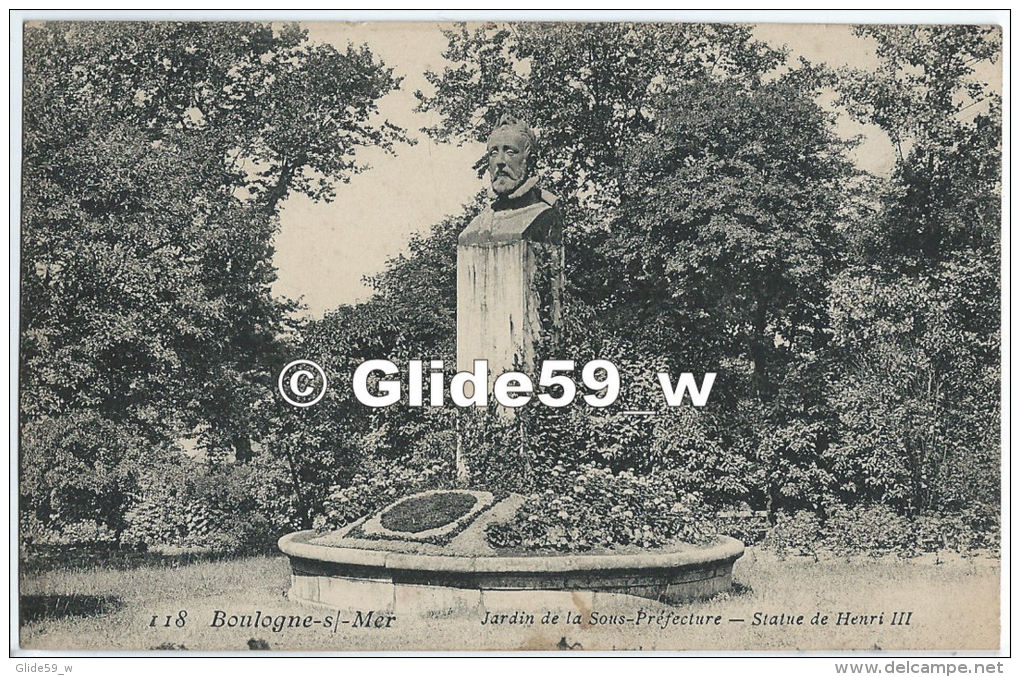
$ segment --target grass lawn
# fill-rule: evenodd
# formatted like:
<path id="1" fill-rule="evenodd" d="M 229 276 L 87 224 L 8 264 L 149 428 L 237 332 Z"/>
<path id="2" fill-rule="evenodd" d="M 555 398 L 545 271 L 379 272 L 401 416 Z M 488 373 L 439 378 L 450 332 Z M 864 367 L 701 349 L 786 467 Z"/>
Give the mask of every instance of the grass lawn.
<path id="1" fill-rule="evenodd" d="M 987 558 L 913 559 L 814 560 L 799 557 L 782 561 L 751 548 L 735 566 L 733 592 L 675 608 L 624 596 L 597 597 L 595 610 L 579 605 L 551 609 L 563 618 L 568 611 L 589 621 L 592 611 L 600 617 L 635 616 L 640 610 L 653 618 L 663 611 L 685 616 L 722 616 L 722 625 L 564 625 L 541 625 L 539 612 L 533 625 L 482 624 L 484 611 L 449 617 L 425 618 L 398 614 L 389 628 L 355 628 L 340 624 L 336 633 L 321 626 L 282 629 L 210 627 L 216 613 L 313 616 L 318 619 L 332 612 L 287 601 L 289 566 L 286 557 L 271 555 L 213 561 L 150 557 L 130 562 L 88 563 L 66 559 L 22 566 L 20 647 L 27 649 L 137 650 L 179 647 L 195 650 L 247 651 L 252 644 L 276 650 L 333 651 L 370 650 L 551 650 L 563 645 L 587 649 L 704 650 L 825 650 L 997 649 L 999 640 L 999 560 Z M 861 616 L 882 614 L 883 624 L 834 626 L 839 611 Z M 773 616 L 804 615 L 803 625 L 753 625 L 755 613 Z M 892 612 L 913 612 L 908 625 L 892 626 Z M 831 617 L 825 627 L 809 623 L 817 611 Z"/>

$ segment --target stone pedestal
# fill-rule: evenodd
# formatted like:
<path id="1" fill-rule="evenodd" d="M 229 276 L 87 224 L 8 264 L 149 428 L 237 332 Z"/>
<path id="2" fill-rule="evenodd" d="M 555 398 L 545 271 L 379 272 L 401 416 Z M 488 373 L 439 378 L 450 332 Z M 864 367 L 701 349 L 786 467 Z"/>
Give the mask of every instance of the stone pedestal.
<path id="1" fill-rule="evenodd" d="M 555 342 L 561 320 L 562 292 L 564 281 L 564 253 L 562 239 L 562 220 L 555 196 L 538 188 L 533 178 L 513 194 L 499 198 L 476 217 L 459 235 L 457 254 L 457 371 L 473 371 L 475 360 L 487 360 L 489 389 L 500 374 L 510 371 L 533 372 L 537 351 L 545 340 L 551 347 Z M 457 475 L 463 479 L 469 474 L 459 433 L 456 455 Z M 500 413 L 510 418 L 512 410 L 500 407 Z"/>
<path id="2" fill-rule="evenodd" d="M 536 347 L 544 336 L 554 339 L 560 323 L 563 270 L 562 220 L 554 196 L 533 186 L 518 197 L 502 198 L 478 215 L 459 236 L 457 255 L 457 371 L 472 371 L 474 360 L 487 359 L 491 384 L 500 373 L 518 370 L 528 372 L 534 367 Z"/>

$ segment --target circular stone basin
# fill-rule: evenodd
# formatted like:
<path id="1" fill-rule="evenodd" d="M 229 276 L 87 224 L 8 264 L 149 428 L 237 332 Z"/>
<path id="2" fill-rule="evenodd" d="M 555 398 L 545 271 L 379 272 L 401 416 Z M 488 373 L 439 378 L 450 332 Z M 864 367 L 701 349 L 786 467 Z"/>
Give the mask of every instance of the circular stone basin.
<path id="1" fill-rule="evenodd" d="M 630 595 L 669 604 L 707 597 L 731 589 L 733 563 L 744 553 L 743 543 L 721 535 L 715 542 L 701 546 L 681 543 L 654 550 L 629 549 L 619 552 L 588 554 L 507 554 L 494 551 L 484 542 L 484 526 L 512 515 L 520 503 L 520 497 L 510 497 L 491 507 L 448 543 L 440 545 L 420 542 L 352 537 L 346 533 L 360 524 L 323 535 L 314 531 L 293 532 L 280 539 L 279 547 L 289 557 L 293 573 L 289 597 L 298 601 L 338 608 L 414 613 L 449 613 L 451 609 L 512 608 L 541 602 L 554 603 L 547 593 L 559 593 L 561 602 L 590 607 L 597 594 Z"/>

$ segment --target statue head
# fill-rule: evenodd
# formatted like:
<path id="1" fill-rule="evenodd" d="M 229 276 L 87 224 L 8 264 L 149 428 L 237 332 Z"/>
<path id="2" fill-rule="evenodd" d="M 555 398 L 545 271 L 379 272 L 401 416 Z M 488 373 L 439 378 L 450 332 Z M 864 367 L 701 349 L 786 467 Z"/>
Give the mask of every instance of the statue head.
<path id="1" fill-rule="evenodd" d="M 535 133 L 522 121 L 511 115 L 502 115 L 489 136 L 487 143 L 488 169 L 493 190 L 500 197 L 509 195 L 534 174 L 537 145 Z"/>

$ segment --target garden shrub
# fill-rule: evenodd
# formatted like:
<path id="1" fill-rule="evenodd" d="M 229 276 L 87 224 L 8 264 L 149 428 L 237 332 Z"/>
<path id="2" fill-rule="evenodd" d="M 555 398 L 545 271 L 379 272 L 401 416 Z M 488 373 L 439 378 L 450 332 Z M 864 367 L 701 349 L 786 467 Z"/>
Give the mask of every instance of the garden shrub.
<path id="1" fill-rule="evenodd" d="M 944 550 L 955 550 L 962 545 L 965 549 L 969 549 L 969 540 L 968 535 L 964 534 L 965 526 L 959 515 L 951 516 L 928 513 L 918 516 L 914 521 L 915 533 L 914 550 L 911 554 L 926 552 L 938 552 Z"/>
<path id="2" fill-rule="evenodd" d="M 409 459 L 378 459 L 368 461 L 360 473 L 355 474 L 350 484 L 344 487 L 333 487 L 325 503 L 322 514 L 315 517 L 314 527 L 320 531 L 340 528 L 372 513 L 407 495 L 431 489 L 448 488 L 453 484 L 453 474 L 451 464 L 442 460 L 437 460 L 428 465 L 420 465 Z"/>
<path id="3" fill-rule="evenodd" d="M 219 531 L 223 531 L 225 526 L 216 522 L 225 520 L 225 516 L 201 502 L 197 479 L 200 470 L 196 462 L 190 461 L 182 465 L 165 467 L 150 473 L 143 482 L 143 488 L 138 500 L 126 514 L 127 527 L 121 538 L 125 544 L 151 548 L 161 546 L 184 547 L 203 547 L 207 545 L 207 538 Z M 226 547 L 239 545 L 235 542 Z"/>
<path id="4" fill-rule="evenodd" d="M 829 509 L 828 519 L 823 520 L 810 511 L 800 511 L 793 514 L 777 513 L 775 525 L 760 545 L 782 557 L 797 554 L 818 556 L 821 551 L 827 550 L 841 556 L 864 555 L 876 557 L 894 553 L 905 556 L 949 550 L 964 554 L 973 554 L 980 550 L 997 552 L 999 540 L 999 515 L 983 506 L 975 506 L 965 511 L 949 514 L 928 512 L 911 518 L 899 515 L 891 507 L 882 505 L 856 506 L 840 505 Z M 740 538 L 738 534 L 721 526 L 721 532 Z"/>
<path id="5" fill-rule="evenodd" d="M 817 556 L 822 534 L 822 523 L 817 515 L 809 511 L 798 511 L 794 514 L 778 513 L 775 526 L 769 532 L 763 541 L 763 546 L 772 550 L 781 558 L 785 558 L 789 554 Z"/>
<path id="6" fill-rule="evenodd" d="M 497 489 L 519 493 L 529 493 L 535 488 L 537 459 L 534 453 L 537 441 L 533 440 L 526 444 L 527 434 L 527 417 L 520 409 L 514 416 L 505 416 L 498 412 L 493 404 L 488 409 L 482 410 L 469 409 L 462 412 L 457 423 L 461 438 L 460 443 L 469 474 L 468 485 L 474 489 L 490 490 Z"/>
<path id="7" fill-rule="evenodd" d="M 59 540 L 65 530 L 78 530 L 76 535 L 69 533 L 69 539 L 84 537 L 80 525 L 91 523 L 117 534 L 125 527 L 124 515 L 138 489 L 141 470 L 172 455 L 172 450 L 153 442 L 126 424 L 120 424 L 90 412 L 75 412 L 61 416 L 43 417 L 25 423 L 21 429 L 19 498 L 20 510 L 33 516 L 30 521 L 40 534 L 45 531 Z"/>
<path id="8" fill-rule="evenodd" d="M 122 536 L 122 542 L 129 545 L 149 547 L 196 547 L 222 551 L 262 549 L 271 544 L 283 533 L 295 527 L 295 513 L 292 503 L 274 495 L 272 484 L 274 475 L 268 467 L 258 468 L 248 465 L 234 465 L 210 467 L 199 461 L 187 459 L 179 465 L 170 464 L 148 473 L 142 483 L 143 487 L 136 501 L 126 514 L 127 527 Z"/>
<path id="9" fill-rule="evenodd" d="M 510 521 L 488 526 L 486 536 L 492 547 L 530 550 L 581 551 L 627 545 L 649 548 L 662 546 L 672 541 L 706 543 L 716 536 L 709 510 L 695 494 L 678 494 L 672 482 L 655 476 L 640 476 L 628 471 L 614 473 L 609 469 L 587 464 L 577 469 L 569 469 L 562 465 L 554 466 L 546 476 L 545 488 L 539 492 L 530 494 Z"/>
<path id="10" fill-rule="evenodd" d="M 113 544 L 117 542 L 117 534 L 104 523 L 93 520 L 85 520 L 57 525 L 42 523 L 35 515 L 22 511 L 19 528 L 19 536 L 25 545 L 46 545 L 69 546 L 80 545 Z"/>
<path id="11" fill-rule="evenodd" d="M 263 455 L 258 457 L 258 464 L 228 465 L 210 468 L 197 474 L 195 479 L 196 501 L 209 510 L 212 516 L 205 540 L 212 547 L 234 541 L 238 547 L 247 550 L 263 550 L 274 547 L 279 537 L 285 533 L 299 528 L 300 521 L 289 478 L 280 463 Z"/>
<path id="12" fill-rule="evenodd" d="M 997 551 L 999 546 L 999 522 L 997 513 L 986 510 L 984 506 L 975 506 L 954 514 L 926 513 L 917 517 L 914 522 L 915 528 L 915 547 L 917 552 L 937 552 L 943 550 L 949 550 L 965 554 L 972 553 L 977 550 L 988 550 Z"/>
<path id="13" fill-rule="evenodd" d="M 914 540 L 913 526 L 908 519 L 896 513 L 891 507 L 884 505 L 863 505 L 848 507 L 840 505 L 833 509 L 825 525 L 825 543 L 834 553 L 844 556 L 863 554 L 875 557 L 897 552 Z"/>
<path id="14" fill-rule="evenodd" d="M 739 540 L 747 546 L 758 544 L 764 540 L 770 531 L 771 527 L 766 516 L 752 513 L 748 510 L 746 514 L 736 514 L 729 512 L 720 513 L 716 518 L 715 527 L 719 534 L 725 535 Z"/>
<path id="15" fill-rule="evenodd" d="M 963 510 L 960 514 L 963 522 L 969 529 L 972 535 L 971 543 L 974 548 L 985 549 L 997 552 L 1000 548 L 1001 526 L 999 506 L 986 503 L 976 503 Z"/>

